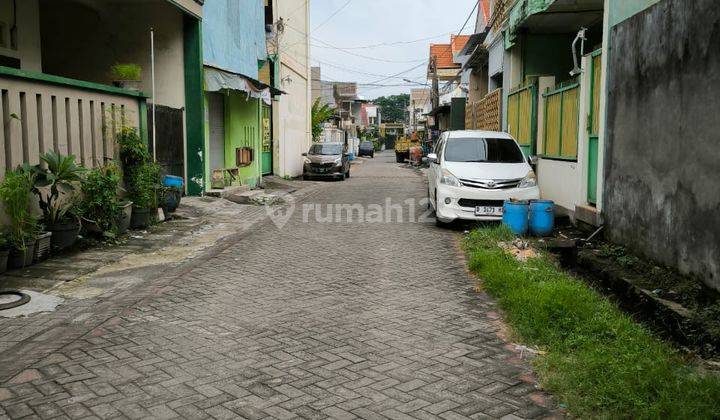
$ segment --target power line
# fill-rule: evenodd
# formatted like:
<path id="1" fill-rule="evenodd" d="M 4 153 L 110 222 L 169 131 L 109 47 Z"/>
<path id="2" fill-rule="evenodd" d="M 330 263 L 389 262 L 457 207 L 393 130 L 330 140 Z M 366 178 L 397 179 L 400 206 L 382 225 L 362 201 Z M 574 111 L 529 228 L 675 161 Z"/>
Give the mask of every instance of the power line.
<path id="1" fill-rule="evenodd" d="M 353 0 L 348 0 L 347 2 L 333 13 L 325 20 L 309 32 L 311 33 L 317 31 L 317 30 L 328 22 L 334 17 L 348 6 L 352 1 Z"/>
<path id="2" fill-rule="evenodd" d="M 470 20 L 478 6 L 481 0 L 477 0 L 479 1 L 476 1 L 474 6 L 465 22 L 457 34 L 461 36 L 462 32 L 467 24 Z"/>
<path id="3" fill-rule="evenodd" d="M 361 46 L 345 47 L 337 47 L 345 50 L 371 49 L 375 48 L 399 45 L 403 45 L 426 41 L 442 37 L 445 37 L 452 34 L 452 32 L 446 32 L 444 33 L 414 40 L 392 42 L 388 43 L 386 42 Z M 322 48 L 331 48 L 324 46 L 317 46 L 315 47 Z"/>
<path id="4" fill-rule="evenodd" d="M 343 53 L 357 57 L 375 61 L 389 63 L 417 63 L 420 61 L 425 61 L 425 59 L 415 60 L 391 60 L 385 59 L 369 56 L 359 54 L 344 50 L 341 48 L 332 45 L 328 43 L 317 38 L 311 36 L 311 39 L 320 42 L 325 45 L 333 49 L 343 52 Z"/>

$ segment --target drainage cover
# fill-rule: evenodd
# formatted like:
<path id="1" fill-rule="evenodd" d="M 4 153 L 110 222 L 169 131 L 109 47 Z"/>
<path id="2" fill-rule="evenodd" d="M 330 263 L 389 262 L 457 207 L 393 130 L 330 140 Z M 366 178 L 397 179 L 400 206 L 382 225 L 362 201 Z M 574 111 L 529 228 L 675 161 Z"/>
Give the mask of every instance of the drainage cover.
<path id="1" fill-rule="evenodd" d="M 26 304 L 31 300 L 30 296 L 24 293 L 17 290 L 11 289 L 0 289 L 0 310 L 5 310 L 17 307 Z"/>

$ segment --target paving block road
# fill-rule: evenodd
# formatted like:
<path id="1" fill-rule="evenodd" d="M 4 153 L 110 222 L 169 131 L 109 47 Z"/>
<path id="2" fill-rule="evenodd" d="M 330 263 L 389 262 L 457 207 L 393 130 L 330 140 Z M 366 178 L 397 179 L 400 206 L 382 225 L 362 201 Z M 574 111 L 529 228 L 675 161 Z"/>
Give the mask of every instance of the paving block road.
<path id="1" fill-rule="evenodd" d="M 16 341 L 4 346 L 0 363 L 0 418 L 306 418 L 421 419 L 542 418 L 555 416 L 549 396 L 537 389 L 532 370 L 513 345 L 503 339 L 501 314 L 490 297 L 475 290 L 475 280 L 467 273 L 459 248 L 459 233 L 424 222 L 426 183 L 418 171 L 394 162 L 393 153 L 382 153 L 353 165 L 350 178 L 343 182 L 306 183 L 316 190 L 291 203 L 289 220 L 265 218 L 247 231 L 215 245 L 203 255 L 153 271 L 154 275 L 141 277 L 129 288 L 86 298 L 69 298 L 53 312 L 14 320 L 0 319 L 0 341 L 8 334 L 12 323 Z M 26 323 L 23 338 L 17 340 L 17 323 Z"/>

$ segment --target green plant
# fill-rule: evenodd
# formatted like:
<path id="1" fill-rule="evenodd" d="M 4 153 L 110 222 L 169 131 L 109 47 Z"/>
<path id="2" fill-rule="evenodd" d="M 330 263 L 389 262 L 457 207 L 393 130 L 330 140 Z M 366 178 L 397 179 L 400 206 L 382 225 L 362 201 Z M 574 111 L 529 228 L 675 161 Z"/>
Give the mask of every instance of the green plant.
<path id="1" fill-rule="evenodd" d="M 16 170 L 7 172 L 4 179 L 0 185 L 0 199 L 3 203 L 6 212 L 10 221 L 7 234 L 7 240 L 13 247 L 19 250 L 25 250 L 28 244 L 35 240 L 39 230 L 37 220 L 29 211 L 30 198 L 34 180 L 34 174 L 25 170 L 21 167 Z"/>
<path id="2" fill-rule="evenodd" d="M 321 104 L 320 99 L 322 98 L 317 98 L 313 104 L 311 110 L 312 135 L 313 141 L 318 141 L 323 130 L 323 123 L 327 121 L 331 117 L 334 115 L 334 110 L 327 104 Z"/>
<path id="3" fill-rule="evenodd" d="M 79 206 L 82 216 L 87 219 L 94 222 L 106 237 L 114 237 L 117 232 L 117 221 L 122 212 L 118 196 L 118 192 L 122 176 L 119 167 L 115 164 L 111 163 L 104 166 L 98 167 L 93 169 L 88 172 L 82 181 L 82 186 L 83 198 Z"/>
<path id="4" fill-rule="evenodd" d="M 47 225 L 51 225 L 68 222 L 71 210 L 76 201 L 74 195 L 81 180 L 81 175 L 86 169 L 75 163 L 75 155 L 66 156 L 50 151 L 40 156 L 41 160 L 47 166 L 43 169 L 40 165 L 32 166 L 24 165 L 24 171 L 34 177 L 32 192 L 39 197 L 39 205 L 43 213 L 43 219 Z M 61 199 L 61 193 L 67 195 Z"/>
<path id="5" fill-rule="evenodd" d="M 144 209 L 157 208 L 157 194 L 161 184 L 160 176 L 161 172 L 160 166 L 154 163 L 145 163 L 134 168 L 128 180 L 128 188 L 131 198 L 134 203 L 135 207 Z"/>
<path id="6" fill-rule="evenodd" d="M 119 63 L 112 66 L 110 70 L 111 76 L 114 80 L 123 81 L 137 81 L 141 80 L 141 75 L 142 69 L 140 65 L 129 63 L 123 64 Z"/>
<path id="7" fill-rule="evenodd" d="M 116 140 L 120 147 L 119 154 L 126 173 L 131 172 L 134 167 L 140 165 L 149 160 L 150 156 L 147 146 L 138 133 L 137 129 L 130 127 L 122 127 L 116 135 Z"/>
<path id="8" fill-rule="evenodd" d="M 470 269 L 481 277 L 483 289 L 497 298 L 506 312 L 506 319 L 521 339 L 544 350 L 546 354 L 534 359 L 544 386 L 551 391 L 579 418 L 716 418 L 720 408 L 720 378 L 694 368 L 667 344 L 661 341 L 610 302 L 581 281 L 560 270 L 550 257 L 543 253 L 525 262 L 519 262 L 498 246 L 499 241 L 510 242 L 514 237 L 505 227 L 476 229 L 464 240 Z M 616 254 L 618 249 L 606 249 L 608 253 Z"/>

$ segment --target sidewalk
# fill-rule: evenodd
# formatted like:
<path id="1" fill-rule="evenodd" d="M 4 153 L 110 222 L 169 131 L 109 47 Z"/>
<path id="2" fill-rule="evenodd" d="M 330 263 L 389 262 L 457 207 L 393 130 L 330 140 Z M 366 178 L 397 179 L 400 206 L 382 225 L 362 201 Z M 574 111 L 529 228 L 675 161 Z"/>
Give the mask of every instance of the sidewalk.
<path id="1" fill-rule="evenodd" d="M 65 297 L 90 297 L 101 294 L 110 289 L 127 286 L 121 282 L 92 282 L 93 279 L 111 277 L 115 273 L 131 269 L 150 268 L 168 264 L 174 265 L 198 255 L 227 236 L 241 233 L 268 217 L 265 206 L 236 203 L 226 199 L 209 197 L 184 197 L 173 219 L 156 225 L 146 230 L 130 232 L 123 236 L 121 244 L 101 244 L 96 247 L 60 255 L 26 268 L 8 271 L 0 276 L 0 288 L 12 288 L 49 293 Z M 266 177 L 266 192 L 279 195 L 290 194 L 301 196 L 313 189 L 315 183 L 291 181 L 275 177 Z"/>

